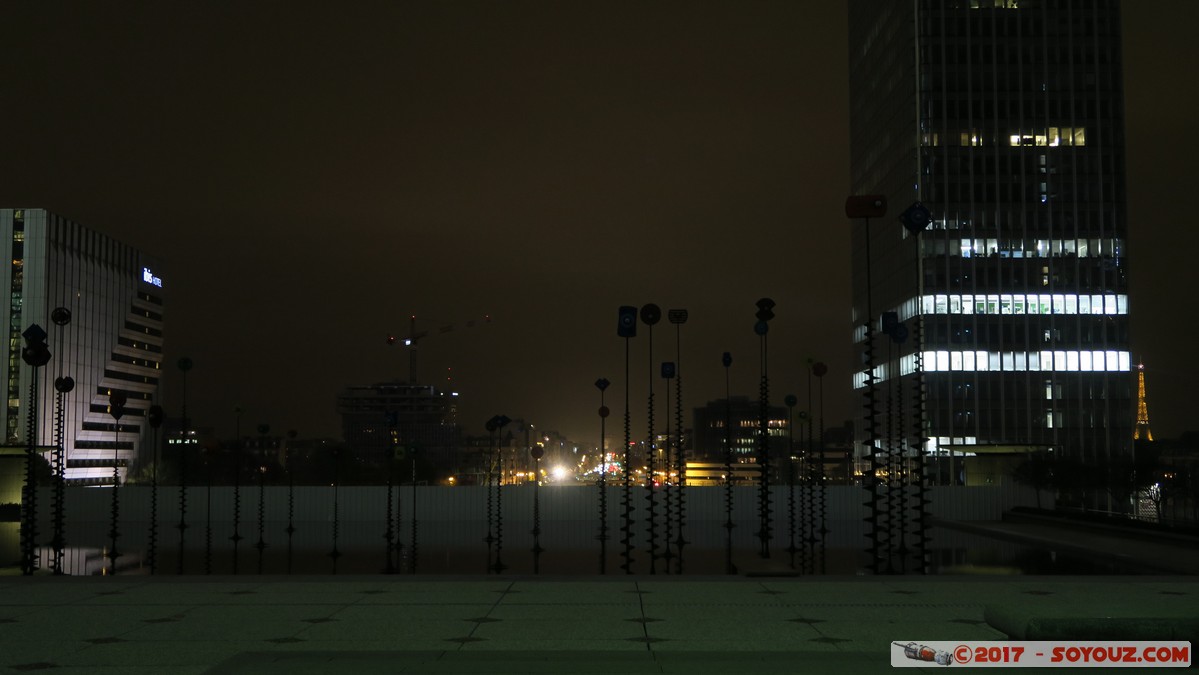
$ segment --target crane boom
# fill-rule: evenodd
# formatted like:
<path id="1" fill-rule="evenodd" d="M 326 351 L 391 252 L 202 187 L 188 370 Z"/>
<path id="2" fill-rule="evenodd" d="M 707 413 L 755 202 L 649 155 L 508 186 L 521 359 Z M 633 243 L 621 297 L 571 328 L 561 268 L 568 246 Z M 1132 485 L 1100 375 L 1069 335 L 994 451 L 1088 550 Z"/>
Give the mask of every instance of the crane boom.
<path id="1" fill-rule="evenodd" d="M 417 373 L 419 341 L 429 335 L 429 331 L 425 330 L 417 332 L 415 315 L 411 314 L 408 338 L 404 338 L 403 344 L 409 348 L 409 377 L 408 384 L 418 384 Z M 453 331 L 456 327 L 456 324 L 451 323 L 442 325 L 438 331 L 438 335 Z M 397 340 L 394 335 L 389 334 L 387 338 L 387 345 L 394 345 Z M 464 323 L 465 328 L 474 327 L 479 322 L 473 319 Z M 491 319 L 490 315 L 484 315 L 482 323 L 490 323 Z"/>

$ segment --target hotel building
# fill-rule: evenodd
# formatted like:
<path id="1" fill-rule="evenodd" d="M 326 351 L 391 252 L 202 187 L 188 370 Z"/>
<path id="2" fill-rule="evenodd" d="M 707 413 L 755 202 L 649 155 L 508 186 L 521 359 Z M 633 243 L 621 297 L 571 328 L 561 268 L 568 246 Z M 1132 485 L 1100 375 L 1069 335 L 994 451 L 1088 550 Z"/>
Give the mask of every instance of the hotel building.
<path id="1" fill-rule="evenodd" d="M 75 387 L 63 397 L 63 438 L 66 481 L 74 485 L 112 485 L 115 464 L 122 483 L 150 438 L 145 412 L 159 394 L 163 345 L 163 287 L 158 261 L 127 245 L 43 209 L 0 209 L 0 240 L 10 253 L 8 270 L 0 274 L 0 293 L 10 299 L 6 321 L 7 339 L 0 341 L 0 361 L 3 365 L 7 402 L 4 412 L 4 446 L 26 446 L 31 387 L 35 374 L 38 378 L 36 444 L 50 462 L 55 436 L 56 378 L 70 376 Z M 22 360 L 23 334 L 34 323 L 45 329 L 51 359 L 45 366 L 34 369 Z M 109 413 L 109 395 L 120 390 L 127 396 L 126 410 L 118 423 Z M 70 323 L 57 326 L 51 316 L 59 306 L 70 311 Z"/>

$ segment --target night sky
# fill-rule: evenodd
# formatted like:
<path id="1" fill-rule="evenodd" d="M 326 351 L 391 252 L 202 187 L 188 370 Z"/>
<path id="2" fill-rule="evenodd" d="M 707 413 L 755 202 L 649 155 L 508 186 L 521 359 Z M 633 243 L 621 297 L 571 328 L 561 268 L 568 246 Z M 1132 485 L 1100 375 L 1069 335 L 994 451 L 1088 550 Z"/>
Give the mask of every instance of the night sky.
<path id="1" fill-rule="evenodd" d="M 768 295 L 778 303 L 770 335 L 771 394 L 794 393 L 806 404 L 806 358 L 825 360 L 826 424 L 839 424 L 860 401 L 849 389 L 849 223 L 842 212 L 848 181 L 847 7 L 841 2 L 361 2 L 7 3 L 0 7 L 3 148 L 0 152 L 0 206 L 44 207 L 162 258 L 167 307 L 165 406 L 178 415 L 181 380 L 173 365 L 180 355 L 194 359 L 187 394 L 194 424 L 231 437 L 236 406 L 244 407 L 243 429 L 261 422 L 305 436 L 341 436 L 334 398 L 342 386 L 408 377 L 408 352 L 386 344 L 387 334 L 406 335 L 411 314 L 430 335 L 420 343 L 420 380 L 460 391 L 460 421 L 474 434 L 497 412 L 594 444 L 599 432 L 597 377 L 611 379 L 609 434 L 621 433 L 625 344 L 616 334 L 617 306 L 650 303 L 691 313 L 682 333 L 684 398 L 688 408 L 725 395 L 721 352 L 733 352 L 733 393 L 757 396 L 758 340 L 752 331 L 756 299 Z M 1195 124 L 1198 2 L 1138 0 L 1124 4 L 1131 301 L 1134 358 L 1146 361 L 1152 429 L 1159 438 L 1194 429 L 1189 384 L 1199 380 L 1195 327 L 1196 186 L 1199 127 Z M 634 436 L 644 435 L 648 342 L 644 325 L 632 344 Z M 653 358 L 659 422 L 667 405 L 656 362 L 675 359 L 674 328 L 664 321 L 655 330 Z"/>

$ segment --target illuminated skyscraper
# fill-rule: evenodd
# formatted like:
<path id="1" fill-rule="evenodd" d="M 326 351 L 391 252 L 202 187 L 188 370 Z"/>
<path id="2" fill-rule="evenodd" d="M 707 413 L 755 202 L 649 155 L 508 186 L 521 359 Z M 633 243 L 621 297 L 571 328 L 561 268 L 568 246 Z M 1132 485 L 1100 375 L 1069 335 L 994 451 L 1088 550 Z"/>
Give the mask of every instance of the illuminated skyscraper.
<path id="1" fill-rule="evenodd" d="M 970 452 L 972 446 L 1045 448 L 1086 461 L 1101 461 L 1130 452 L 1134 408 L 1129 356 L 1122 64 L 1119 4 L 1113 0 L 850 0 L 851 192 L 887 196 L 888 216 L 870 220 L 870 293 L 875 331 L 874 350 L 879 401 L 891 394 L 895 377 L 901 377 L 910 414 L 916 349 L 922 351 L 927 401 L 925 453 Z M 867 291 L 865 226 L 853 222 L 853 337 L 858 354 L 864 356 Z M 893 310 L 909 329 L 918 313 L 923 317 L 923 342 L 896 344 L 880 330 L 880 315 Z M 916 239 L 895 218 L 917 200 L 931 211 L 931 226 Z M 867 385 L 864 357 L 852 384 L 858 392 Z"/>
<path id="2" fill-rule="evenodd" d="M 159 391 L 163 342 L 163 283 L 157 262 L 136 249 L 42 209 L 0 209 L 0 240 L 11 255 L 9 269 L 0 275 L 0 293 L 10 301 L 4 323 L 8 338 L 0 342 L 0 363 L 4 367 L 7 404 L 4 413 L 4 445 L 22 446 L 27 443 L 27 414 L 33 374 L 39 375 L 37 445 L 43 449 L 54 444 L 55 378 L 70 375 L 75 388 L 66 395 L 63 413 L 66 480 L 73 485 L 111 485 L 115 463 L 123 481 L 128 469 L 136 464 L 149 435 L 145 412 Z M 23 332 L 34 323 L 45 329 L 52 358 L 46 366 L 34 369 L 22 361 Z M 110 394 L 117 391 L 127 394 L 126 410 L 117 429 L 108 408 Z M 63 326 L 55 325 L 50 315 L 57 306 L 71 311 L 71 321 Z"/>

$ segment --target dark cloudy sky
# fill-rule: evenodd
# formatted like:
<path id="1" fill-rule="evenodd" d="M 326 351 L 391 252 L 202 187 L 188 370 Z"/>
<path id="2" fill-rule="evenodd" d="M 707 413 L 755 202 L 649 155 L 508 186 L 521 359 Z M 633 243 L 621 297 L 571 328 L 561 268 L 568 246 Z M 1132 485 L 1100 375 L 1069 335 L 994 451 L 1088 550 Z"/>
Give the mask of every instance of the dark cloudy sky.
<path id="1" fill-rule="evenodd" d="M 768 295 L 778 303 L 769 343 L 773 394 L 806 394 L 805 358 L 827 361 L 826 402 L 830 424 L 847 417 L 858 399 L 849 393 L 849 227 L 841 208 L 848 188 L 846 7 L 842 2 L 356 2 L 7 3 L 0 7 L 4 147 L 0 152 L 0 205 L 44 207 L 159 256 L 168 297 L 168 362 L 190 355 L 189 396 L 195 423 L 231 435 L 236 404 L 251 420 L 310 436 L 340 435 L 333 399 L 343 385 L 407 377 L 407 353 L 384 342 L 388 333 L 405 334 L 410 314 L 431 333 L 420 350 L 420 379 L 443 383 L 450 367 L 468 432 L 501 411 L 587 442 L 598 437 L 596 377 L 608 377 L 615 415 L 623 410 L 624 344 L 615 334 L 616 308 L 623 304 L 687 308 L 682 360 L 687 407 L 723 396 L 722 351 L 732 351 L 734 392 L 757 395 L 758 343 L 752 331 L 755 300 Z M 1125 2 L 1128 168 L 1134 350 L 1148 365 L 1153 431 L 1163 437 L 1199 427 L 1190 417 L 1190 388 L 1199 376 L 1193 344 L 1196 232 L 1193 202 L 1199 139 L 1194 119 L 1197 2 Z M 643 328 L 632 349 L 635 428 L 641 431 L 649 357 Z M 654 362 L 674 357 L 673 328 L 662 323 L 654 338 Z M 171 368 L 164 404 L 178 405 L 180 380 Z M 464 328 L 487 314 L 492 323 Z"/>

